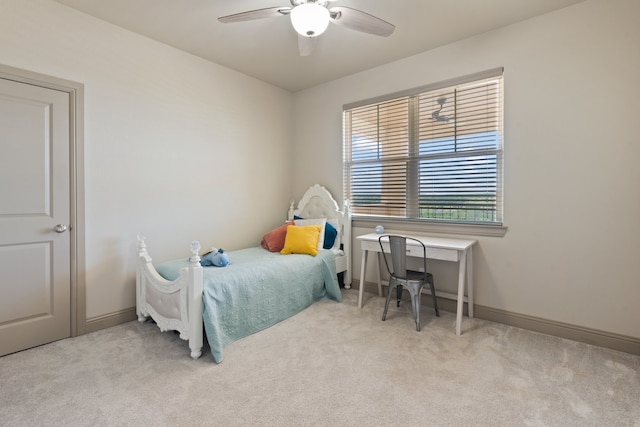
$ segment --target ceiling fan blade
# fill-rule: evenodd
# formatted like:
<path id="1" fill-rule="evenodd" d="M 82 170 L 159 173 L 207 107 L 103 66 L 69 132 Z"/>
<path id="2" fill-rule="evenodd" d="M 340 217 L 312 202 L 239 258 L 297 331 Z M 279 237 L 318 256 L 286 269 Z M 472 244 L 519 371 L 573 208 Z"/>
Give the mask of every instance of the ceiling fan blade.
<path id="1" fill-rule="evenodd" d="M 354 30 L 384 37 L 390 36 L 395 31 L 395 26 L 381 19 L 369 14 L 356 9 L 338 6 L 330 9 L 331 18 L 333 23 L 339 24 Z"/>
<path id="2" fill-rule="evenodd" d="M 317 42 L 318 37 L 308 37 L 298 34 L 298 47 L 300 56 L 309 56 L 313 51 Z"/>
<path id="3" fill-rule="evenodd" d="M 269 8 L 259 9 L 220 17 L 217 19 L 222 23 L 229 23 L 238 22 L 261 19 L 266 18 L 276 17 L 285 15 L 289 15 L 291 11 L 291 7 L 273 7 Z"/>

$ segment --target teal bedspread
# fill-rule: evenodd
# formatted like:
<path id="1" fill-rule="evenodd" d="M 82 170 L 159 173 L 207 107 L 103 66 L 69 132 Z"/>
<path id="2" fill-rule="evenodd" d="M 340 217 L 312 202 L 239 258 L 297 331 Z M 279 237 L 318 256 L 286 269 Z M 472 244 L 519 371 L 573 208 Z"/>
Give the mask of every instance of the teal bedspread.
<path id="1" fill-rule="evenodd" d="M 267 251 L 260 246 L 228 252 L 231 264 L 225 267 L 204 267 L 203 314 L 205 331 L 214 360 L 219 363 L 223 360 L 223 348 L 230 343 L 271 326 L 298 313 L 315 302 L 327 298 L 340 302 L 342 298 L 336 275 L 335 256 L 330 250 L 321 250 L 316 257 L 308 255 L 283 255 Z M 162 263 L 156 267 L 158 272 L 170 281 L 177 278 L 180 267 L 186 266 L 186 261 Z"/>

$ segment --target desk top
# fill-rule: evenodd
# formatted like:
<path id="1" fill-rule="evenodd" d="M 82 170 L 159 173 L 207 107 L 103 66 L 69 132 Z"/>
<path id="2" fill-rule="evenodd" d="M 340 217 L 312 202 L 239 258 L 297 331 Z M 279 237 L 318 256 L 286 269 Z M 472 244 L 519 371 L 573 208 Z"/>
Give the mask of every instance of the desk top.
<path id="1" fill-rule="evenodd" d="M 463 239 L 439 238 L 415 234 L 403 234 L 404 236 L 414 238 L 421 241 L 427 247 L 460 250 L 466 250 L 472 246 L 478 241 L 474 240 Z M 373 241 L 377 242 L 381 234 L 373 233 L 357 236 L 356 239 L 363 241 Z M 411 245 L 411 241 L 407 241 L 407 245 Z M 386 234 L 382 234 L 384 237 Z"/>

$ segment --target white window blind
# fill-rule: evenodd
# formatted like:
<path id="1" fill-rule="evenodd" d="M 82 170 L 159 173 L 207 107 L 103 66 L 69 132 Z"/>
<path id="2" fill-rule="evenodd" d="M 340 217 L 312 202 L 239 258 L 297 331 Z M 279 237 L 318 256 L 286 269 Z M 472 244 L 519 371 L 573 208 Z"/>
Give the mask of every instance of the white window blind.
<path id="1" fill-rule="evenodd" d="M 365 215 L 463 223 L 502 224 L 502 198 L 503 100 L 502 69 L 463 78 L 345 107 L 344 112 L 344 152 L 345 196 L 350 199 L 354 215 Z"/>

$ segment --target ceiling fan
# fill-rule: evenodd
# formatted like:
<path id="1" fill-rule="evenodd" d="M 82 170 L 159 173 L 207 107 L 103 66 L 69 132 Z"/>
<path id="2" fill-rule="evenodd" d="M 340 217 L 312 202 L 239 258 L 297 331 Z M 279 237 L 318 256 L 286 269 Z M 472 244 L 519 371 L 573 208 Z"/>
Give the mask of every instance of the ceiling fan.
<path id="1" fill-rule="evenodd" d="M 357 9 L 339 6 L 329 7 L 329 3 L 335 0 L 290 0 L 291 6 L 273 7 L 247 11 L 217 18 L 222 23 L 230 23 L 282 16 L 290 16 L 291 22 L 298 35 L 298 44 L 300 56 L 307 56 L 311 54 L 318 36 L 324 32 L 330 22 L 358 31 L 384 37 L 390 36 L 395 31 L 395 26 L 379 18 Z"/>
<path id="2" fill-rule="evenodd" d="M 436 121 L 441 122 L 448 123 L 453 120 L 454 121 L 456 120 L 455 116 L 448 116 L 442 115 L 440 114 L 448 98 L 444 97 L 439 97 L 436 102 L 440 105 L 439 109 L 432 112 L 432 118 Z"/>

